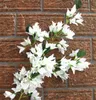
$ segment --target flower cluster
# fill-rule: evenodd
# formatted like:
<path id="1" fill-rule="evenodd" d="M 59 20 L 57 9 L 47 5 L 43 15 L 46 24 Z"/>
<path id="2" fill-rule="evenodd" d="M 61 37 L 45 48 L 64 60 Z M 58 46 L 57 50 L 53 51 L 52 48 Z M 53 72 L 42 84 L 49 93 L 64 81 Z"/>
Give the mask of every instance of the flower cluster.
<path id="1" fill-rule="evenodd" d="M 14 88 L 12 88 L 12 93 L 8 91 L 4 91 L 6 92 L 4 93 L 5 97 L 9 97 L 12 100 L 15 98 L 18 93 L 21 93 L 19 100 L 25 96 L 23 95 L 31 95 L 32 100 L 41 100 L 41 97 L 39 97 L 39 93 L 38 93 L 37 89 L 42 87 L 43 80 L 45 76 L 48 77 L 52 77 L 53 74 L 56 77 L 60 77 L 63 81 L 69 78 L 68 71 L 71 70 L 72 70 L 73 74 L 75 74 L 75 71 L 82 71 L 88 67 L 90 63 L 86 61 L 86 59 L 82 57 L 86 54 L 85 53 L 83 50 L 79 50 L 79 49 L 74 51 L 73 50 L 71 54 L 69 54 L 70 59 L 68 59 L 65 57 L 65 53 L 67 50 L 69 46 L 65 38 L 69 39 L 73 39 L 73 36 L 76 34 L 71 30 L 70 25 L 71 24 L 76 24 L 74 25 L 83 24 L 83 19 L 81 13 L 77 13 L 76 6 L 75 4 L 71 10 L 68 9 L 66 15 L 66 23 L 60 22 L 56 23 L 52 21 L 52 25 L 49 26 L 49 31 L 42 31 L 38 23 L 36 23 L 32 26 L 29 26 L 27 34 L 29 35 L 26 40 L 25 38 L 24 41 L 20 43 L 20 46 L 18 46 L 19 50 L 19 53 L 26 52 L 27 58 L 28 58 L 31 65 L 30 69 L 28 70 L 25 69 L 25 67 L 22 67 L 22 69 L 14 74 L 14 84 L 17 86 Z M 56 58 L 54 53 L 52 54 L 49 52 L 53 50 L 56 50 L 62 54 L 64 56 L 60 59 Z M 59 43 L 58 41 L 54 43 L 53 38 L 57 38 L 59 35 L 63 35 L 63 38 L 58 38 L 60 39 Z"/>

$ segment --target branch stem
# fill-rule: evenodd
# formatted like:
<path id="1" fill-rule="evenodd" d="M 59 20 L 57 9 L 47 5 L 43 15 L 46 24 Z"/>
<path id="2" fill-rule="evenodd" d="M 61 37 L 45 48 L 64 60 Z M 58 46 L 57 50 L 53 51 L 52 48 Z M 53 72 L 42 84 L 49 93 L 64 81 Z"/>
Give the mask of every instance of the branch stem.
<path id="1" fill-rule="evenodd" d="M 23 92 L 22 91 L 18 100 L 21 100 L 22 96 L 23 96 Z"/>

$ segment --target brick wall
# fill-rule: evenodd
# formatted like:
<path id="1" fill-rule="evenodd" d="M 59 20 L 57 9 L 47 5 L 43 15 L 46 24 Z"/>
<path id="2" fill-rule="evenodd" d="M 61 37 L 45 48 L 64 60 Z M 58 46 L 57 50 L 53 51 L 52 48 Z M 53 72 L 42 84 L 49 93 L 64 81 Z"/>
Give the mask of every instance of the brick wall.
<path id="1" fill-rule="evenodd" d="M 21 54 L 18 53 L 17 45 L 21 42 L 24 37 L 26 37 L 25 29 L 28 24 L 34 24 L 36 21 L 39 22 L 42 29 L 49 29 L 46 27 L 50 24 L 52 20 L 56 22 L 61 21 L 62 19 L 63 23 L 65 21 L 64 16 L 65 18 L 65 14 L 66 8 L 70 8 L 74 5 L 73 1 L 75 0 L 0 0 L 0 100 L 8 100 L 10 99 L 5 99 L 3 95 L 2 95 L 4 91 L 8 89 L 9 90 L 11 86 L 12 88 L 13 73 L 19 68 L 23 65 L 29 66 L 28 65 L 28 60 L 27 60 L 25 55 Z M 76 72 L 76 75 L 73 75 L 70 71 L 70 78 L 66 81 L 64 83 L 58 78 L 56 79 L 55 77 L 49 78 L 45 78 L 45 84 L 44 82 L 43 87 L 41 90 L 42 100 L 96 100 L 96 0 L 82 0 L 83 4 L 81 9 L 80 7 L 80 12 L 84 13 L 83 14 L 84 20 L 84 25 L 86 26 L 81 26 L 77 27 L 73 25 L 73 29 L 76 33 L 75 39 L 69 42 L 71 48 L 74 49 L 78 48 L 86 50 L 87 54 L 86 56 L 87 60 L 91 62 L 90 68 L 86 70 L 84 71 L 86 72 Z"/>

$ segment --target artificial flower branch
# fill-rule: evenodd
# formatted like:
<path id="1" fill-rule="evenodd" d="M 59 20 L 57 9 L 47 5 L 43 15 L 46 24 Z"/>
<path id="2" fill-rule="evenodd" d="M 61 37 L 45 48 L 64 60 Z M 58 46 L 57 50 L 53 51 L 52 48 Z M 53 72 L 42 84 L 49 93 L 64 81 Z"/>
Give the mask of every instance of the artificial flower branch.
<path id="1" fill-rule="evenodd" d="M 73 53 L 69 54 L 70 59 L 67 59 L 65 56 L 67 50 L 69 46 L 65 40 L 65 38 L 69 39 L 73 39 L 73 37 L 75 34 L 70 28 L 70 24 L 74 24 L 78 26 L 79 24 L 83 25 L 83 19 L 80 12 L 79 14 L 76 9 L 76 5 L 75 4 L 71 10 L 67 9 L 66 18 L 66 22 L 65 24 L 61 22 L 56 23 L 52 21 L 52 23 L 49 27 L 49 31 L 42 31 L 37 22 L 32 26 L 27 27 L 27 32 L 29 36 L 28 35 L 27 39 L 24 39 L 24 41 L 20 43 L 20 46 L 18 46 L 19 50 L 19 53 L 21 53 L 25 51 L 31 65 L 31 68 L 28 70 L 25 69 L 25 67 L 22 67 L 22 69 L 14 74 L 14 84 L 17 86 L 14 88 L 12 88 L 12 93 L 8 91 L 5 91 L 4 95 L 6 96 L 4 97 L 8 97 L 12 100 L 16 97 L 17 93 L 20 93 L 21 91 L 21 94 L 18 100 L 20 100 L 22 99 L 24 94 L 30 96 L 31 96 L 31 100 L 41 100 L 41 98 L 38 93 L 37 88 L 41 88 L 44 81 L 43 80 L 45 76 L 48 77 L 52 77 L 53 74 L 56 77 L 60 77 L 62 80 L 63 81 L 69 78 L 68 71 L 71 70 L 72 70 L 73 74 L 75 74 L 75 71 L 84 71 L 84 69 L 88 68 L 88 67 L 90 63 L 86 61 L 86 59 L 82 57 L 87 53 L 85 51 L 77 49 L 77 50 L 71 52 Z M 54 50 L 57 49 L 63 56 L 63 58 L 59 59 L 55 57 L 54 53 L 49 55 L 50 51 Z M 59 36 L 59 35 L 63 35 L 64 36 L 59 42 L 53 43 L 53 38 L 55 38 Z M 52 40 L 51 43 L 48 41 Z M 28 49 L 27 51 L 25 50 Z"/>

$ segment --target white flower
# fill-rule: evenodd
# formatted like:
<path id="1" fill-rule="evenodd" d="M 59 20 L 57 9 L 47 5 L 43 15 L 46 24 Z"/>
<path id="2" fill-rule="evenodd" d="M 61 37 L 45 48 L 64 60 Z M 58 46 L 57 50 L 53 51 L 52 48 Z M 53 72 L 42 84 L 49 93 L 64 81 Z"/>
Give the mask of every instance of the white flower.
<path id="1" fill-rule="evenodd" d="M 42 42 L 46 36 L 47 39 L 49 36 L 49 32 L 43 31 L 42 32 L 40 26 L 39 28 L 39 23 L 37 22 L 32 26 L 34 27 L 29 27 L 29 33 L 27 34 L 32 35 L 33 35 L 34 39 L 40 42 Z"/>
<path id="2" fill-rule="evenodd" d="M 40 69 L 42 65 L 42 56 L 41 58 L 37 56 L 38 57 L 34 57 L 34 59 L 32 59 L 31 63 L 32 65 L 32 69 L 31 69 L 33 73 L 38 72 L 39 68 Z"/>
<path id="3" fill-rule="evenodd" d="M 33 35 L 34 33 L 34 32 L 31 26 L 29 28 L 29 32 L 28 33 L 29 35 Z"/>
<path id="4" fill-rule="evenodd" d="M 36 22 L 32 27 L 29 27 L 29 32 L 28 33 L 29 35 L 33 35 L 37 33 L 41 33 L 41 30 L 38 24 L 40 23 Z"/>
<path id="5" fill-rule="evenodd" d="M 49 26 L 50 33 L 51 32 L 55 32 L 56 30 L 56 23 L 52 21 L 52 25 Z"/>
<path id="6" fill-rule="evenodd" d="M 21 46 L 17 46 L 20 50 L 19 49 L 19 53 L 23 52 L 25 49 L 25 48 Z"/>
<path id="7" fill-rule="evenodd" d="M 43 68 L 47 71 L 46 72 L 45 76 L 50 77 L 51 77 L 52 73 L 52 72 L 55 68 L 56 63 L 57 65 L 56 61 L 56 57 L 55 59 L 54 55 L 49 56 L 48 58 L 44 57 L 44 59 L 42 61 L 42 65 L 46 66 Z"/>
<path id="8" fill-rule="evenodd" d="M 24 42 L 19 43 L 24 46 L 31 45 L 31 41 L 28 36 L 27 39 L 24 39 Z"/>
<path id="9" fill-rule="evenodd" d="M 46 72 L 45 68 L 41 68 L 37 71 L 41 74 L 39 75 L 45 76 L 45 75 L 47 71 Z"/>
<path id="10" fill-rule="evenodd" d="M 83 19 L 81 15 L 81 13 L 77 13 L 74 17 L 70 19 L 70 24 L 74 24 L 78 25 L 79 24 L 83 25 Z"/>
<path id="11" fill-rule="evenodd" d="M 49 32 L 43 31 L 36 33 L 35 39 L 41 42 L 43 41 L 45 37 L 48 38 L 49 36 Z"/>
<path id="12" fill-rule="evenodd" d="M 27 78 L 23 78 L 21 82 L 21 86 L 23 90 L 24 90 L 28 89 L 30 84 L 30 80 Z"/>
<path id="13" fill-rule="evenodd" d="M 30 83 L 30 88 L 32 84 L 33 84 L 35 88 L 39 87 L 39 88 L 43 87 L 40 85 L 43 83 L 42 76 L 40 75 L 36 76 L 38 77 L 33 78 L 31 82 Z"/>
<path id="14" fill-rule="evenodd" d="M 44 57 L 38 58 L 40 57 L 35 57 L 34 61 L 33 59 L 32 62 L 32 70 L 31 68 L 32 72 L 36 73 L 34 72 L 39 72 L 41 76 L 45 77 L 43 76 L 51 77 L 52 71 L 56 68 L 54 67 L 56 64 L 56 57 L 55 59 L 54 55 L 49 56 L 48 58 L 46 57 L 42 58 Z"/>
<path id="15" fill-rule="evenodd" d="M 32 93 L 31 100 L 41 100 L 41 97 L 39 97 L 39 92 L 38 94 L 37 90 L 36 90 Z"/>
<path id="16" fill-rule="evenodd" d="M 41 32 L 41 28 L 39 27 L 39 23 L 37 21 L 33 26 L 34 33 L 38 33 Z"/>
<path id="17" fill-rule="evenodd" d="M 42 37 L 44 37 L 48 38 L 49 36 L 49 32 L 45 31 L 42 31 L 40 35 Z"/>
<path id="18" fill-rule="evenodd" d="M 74 68 L 78 67 L 77 64 L 77 62 L 73 60 L 71 60 L 70 63 L 70 67 L 73 72 L 73 74 L 75 74 L 75 70 L 77 69 Z"/>
<path id="19" fill-rule="evenodd" d="M 8 91 L 5 91 L 4 96 L 7 97 L 8 97 L 12 100 L 15 98 L 15 94 L 12 93 Z"/>
<path id="20" fill-rule="evenodd" d="M 31 64 L 34 58 L 35 60 L 35 55 L 33 54 L 31 53 L 33 52 L 28 52 L 26 53 L 27 55 L 27 59 L 28 57 Z"/>
<path id="21" fill-rule="evenodd" d="M 69 56 L 73 57 L 77 56 L 77 54 L 79 51 L 79 49 L 78 49 L 74 51 L 72 51 L 72 52 Z"/>
<path id="22" fill-rule="evenodd" d="M 73 39 L 73 36 L 76 34 L 71 30 L 70 29 L 70 25 L 69 27 L 66 23 L 63 27 L 62 32 L 64 33 L 65 37 L 69 39 Z"/>
<path id="23" fill-rule="evenodd" d="M 46 40 L 46 48 L 50 47 L 51 51 L 52 50 L 57 48 L 55 43 L 48 43 Z"/>
<path id="24" fill-rule="evenodd" d="M 62 54 L 64 54 L 64 53 L 67 49 L 68 45 L 69 46 L 63 38 L 57 45 L 57 47 Z"/>
<path id="25" fill-rule="evenodd" d="M 76 11 L 76 5 L 75 5 L 70 9 L 72 10 L 67 9 L 67 11 L 66 15 L 69 17 L 73 17 L 75 15 Z"/>
<path id="26" fill-rule="evenodd" d="M 85 58 L 81 58 L 79 61 L 78 65 L 77 63 L 78 67 L 77 66 L 76 70 L 81 71 L 82 71 L 87 68 L 89 68 L 90 63 L 86 61 L 86 59 Z"/>
<path id="27" fill-rule="evenodd" d="M 57 29 L 56 27 L 57 31 L 58 33 L 61 29 L 62 30 L 63 23 L 62 22 L 58 22 L 57 25 Z"/>
<path id="28" fill-rule="evenodd" d="M 33 47 L 30 49 L 33 54 L 39 56 L 37 57 L 41 57 L 44 51 L 43 51 L 42 47 L 42 43 L 37 44 L 39 45 L 35 45 L 35 48 Z"/>
<path id="29" fill-rule="evenodd" d="M 62 30 L 63 23 L 61 22 L 56 23 L 52 21 L 52 25 L 49 26 L 50 33 L 51 32 L 56 33 Z"/>
<path id="30" fill-rule="evenodd" d="M 67 59 L 63 57 L 61 60 L 61 64 L 60 69 L 64 71 L 64 72 L 68 72 L 69 68 L 70 68 L 69 63 L 70 65 L 70 59 Z"/>
<path id="31" fill-rule="evenodd" d="M 70 62 L 70 66 L 73 72 L 74 75 L 76 70 L 79 71 L 84 71 L 84 69 L 88 68 L 90 64 L 91 63 L 87 62 L 85 58 L 78 58 L 80 59 L 72 60 Z"/>
<path id="32" fill-rule="evenodd" d="M 14 93 L 20 92 L 22 90 L 21 83 L 16 84 L 16 87 L 14 88 L 11 89 L 15 92 Z"/>
<path id="33" fill-rule="evenodd" d="M 68 79 L 68 74 L 62 70 L 56 72 L 55 71 L 54 76 L 57 77 L 59 76 L 62 80 L 63 81 Z"/>
<path id="34" fill-rule="evenodd" d="M 20 73 L 16 72 L 14 75 L 16 79 L 21 80 L 23 77 L 24 79 L 24 75 L 25 76 L 27 72 L 25 68 L 23 66 L 22 69 L 21 68 Z"/>
<path id="35" fill-rule="evenodd" d="M 18 79 L 16 78 L 14 78 L 14 83 L 12 84 L 17 84 L 18 85 L 20 83 Z"/>

